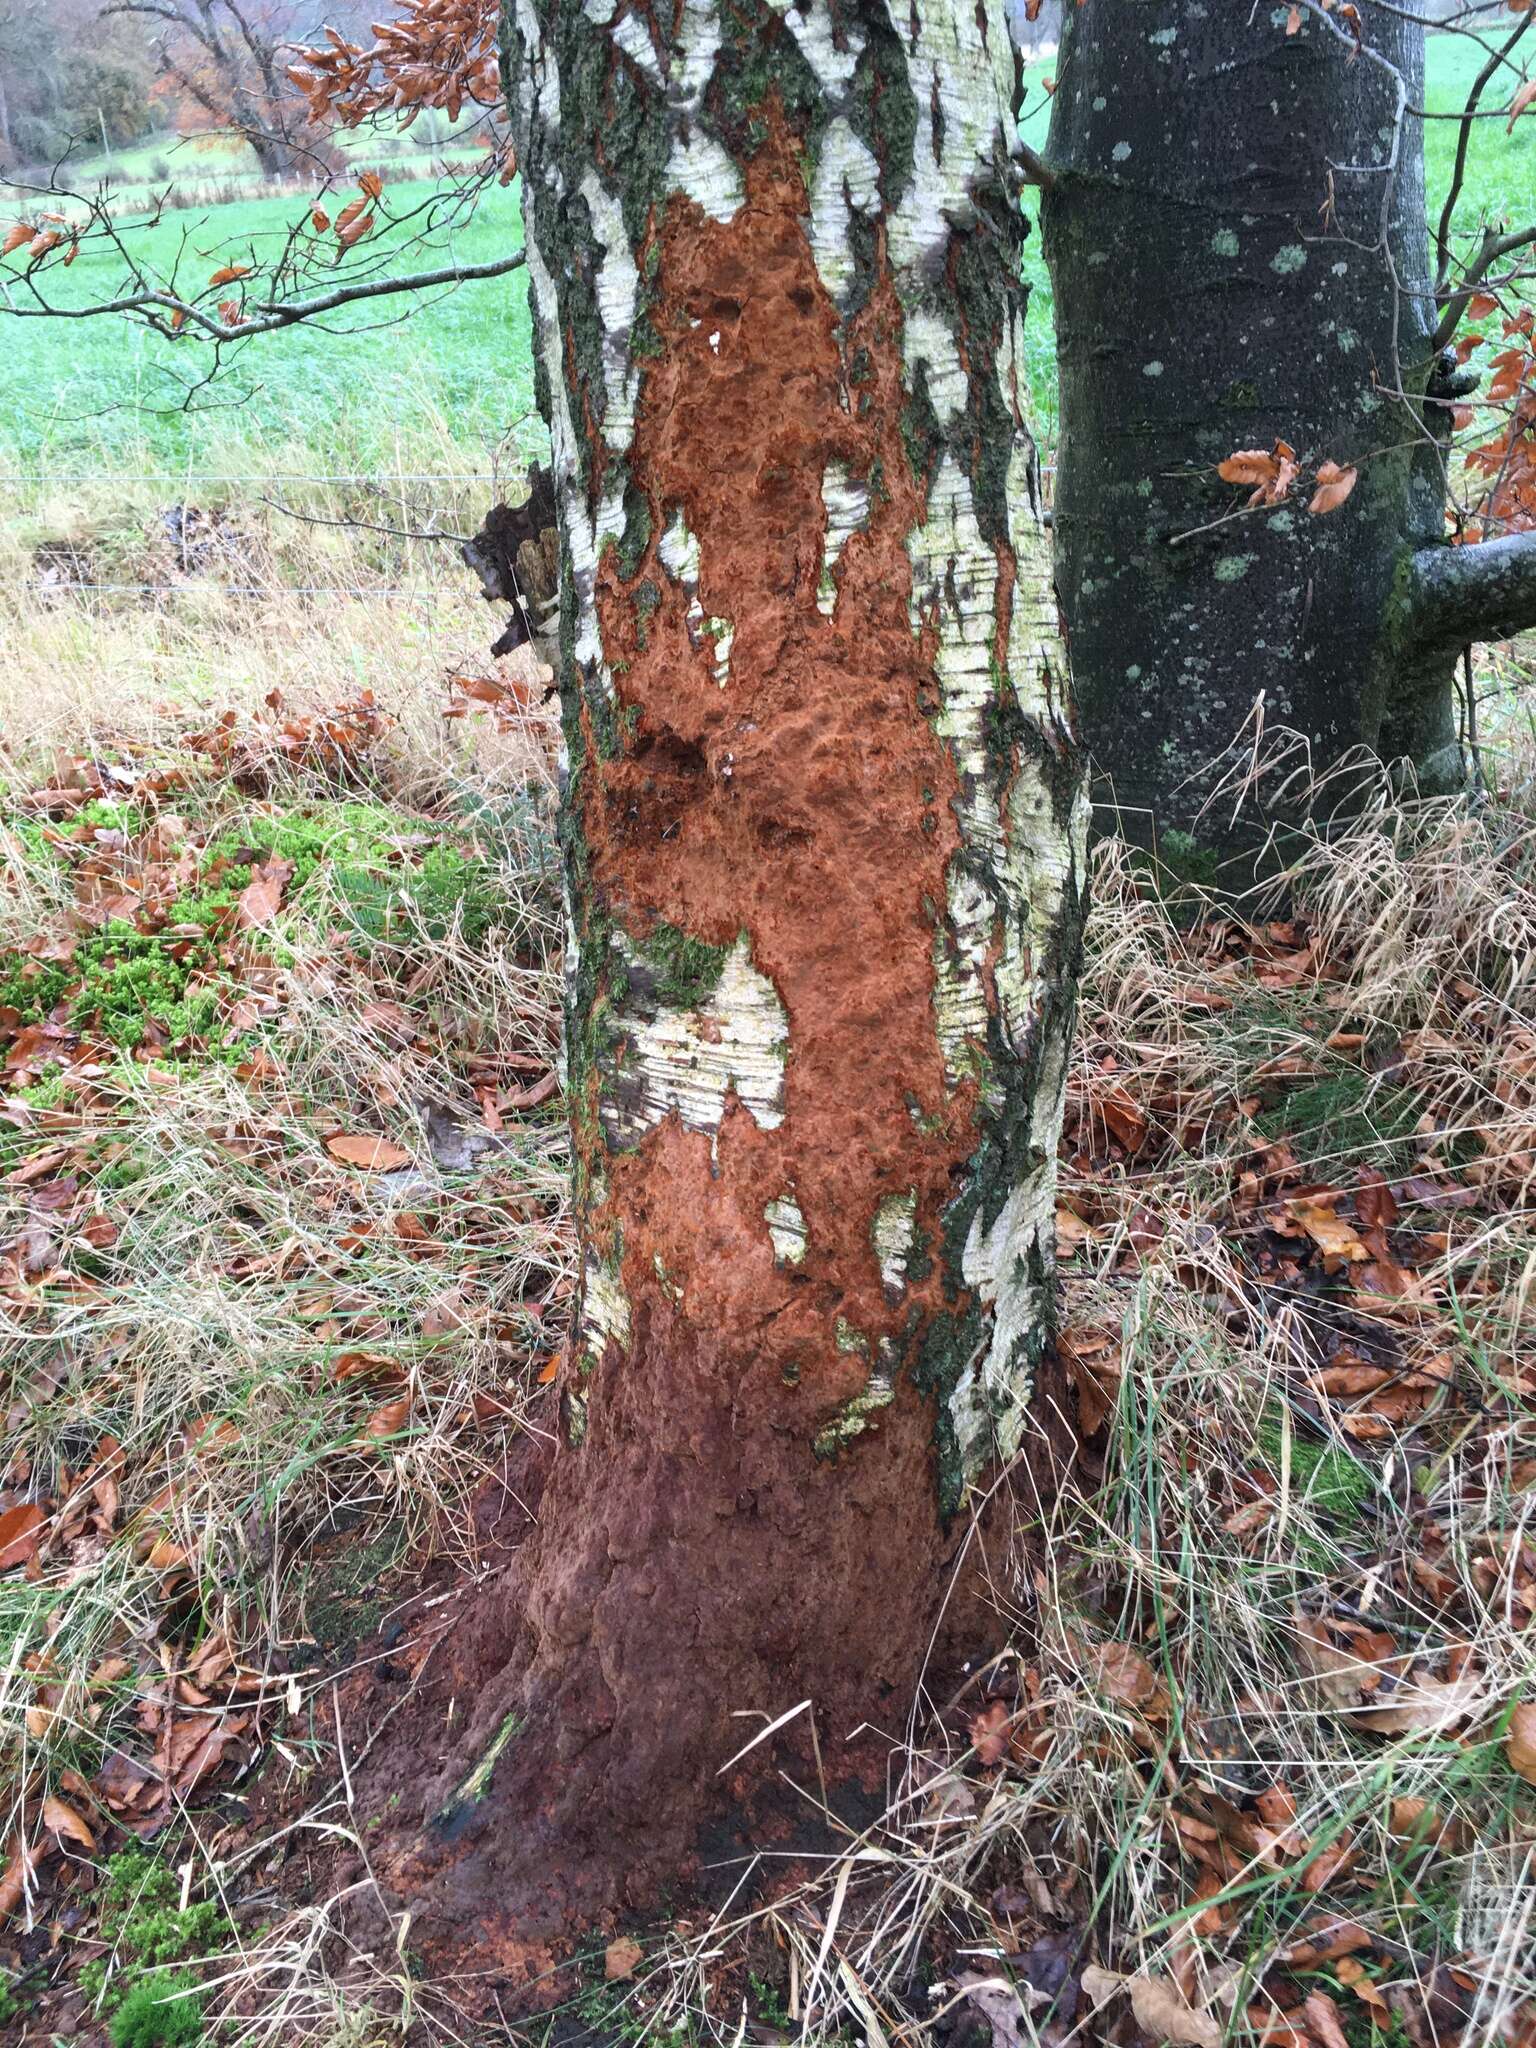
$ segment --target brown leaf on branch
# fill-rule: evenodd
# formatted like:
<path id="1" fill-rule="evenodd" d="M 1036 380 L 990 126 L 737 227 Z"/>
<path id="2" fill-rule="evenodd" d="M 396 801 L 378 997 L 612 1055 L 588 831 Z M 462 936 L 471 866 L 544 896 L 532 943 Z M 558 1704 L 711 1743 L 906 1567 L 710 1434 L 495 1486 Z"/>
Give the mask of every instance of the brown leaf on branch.
<path id="1" fill-rule="evenodd" d="M 423 108 L 443 108 L 455 121 L 466 102 L 485 107 L 498 106 L 501 96 L 497 43 L 498 8 L 493 0 L 409 0 L 409 9 L 391 21 L 373 23 L 373 44 L 353 43 L 334 29 L 326 29 L 327 43 L 301 49 L 288 77 L 308 101 L 311 119 L 323 124 L 332 117 L 351 127 L 386 110 L 402 117 L 406 126 Z"/>
<path id="2" fill-rule="evenodd" d="M 1253 449 L 1235 451 L 1218 465 L 1218 474 L 1224 482 L 1253 486 L 1248 503 L 1250 508 L 1265 504 L 1278 504 L 1287 497 L 1297 472 L 1294 448 L 1282 440 L 1276 440 L 1272 451 Z"/>
<path id="3" fill-rule="evenodd" d="M 252 274 L 252 265 L 226 265 L 213 273 L 209 280 L 209 287 L 214 288 L 235 282 Z"/>
<path id="4" fill-rule="evenodd" d="M 1314 515 L 1323 515 L 1334 511 L 1345 502 L 1353 490 L 1358 478 L 1358 470 L 1353 466 L 1344 468 L 1330 460 L 1319 465 L 1316 474 L 1318 486 L 1309 504 L 1308 511 Z"/>

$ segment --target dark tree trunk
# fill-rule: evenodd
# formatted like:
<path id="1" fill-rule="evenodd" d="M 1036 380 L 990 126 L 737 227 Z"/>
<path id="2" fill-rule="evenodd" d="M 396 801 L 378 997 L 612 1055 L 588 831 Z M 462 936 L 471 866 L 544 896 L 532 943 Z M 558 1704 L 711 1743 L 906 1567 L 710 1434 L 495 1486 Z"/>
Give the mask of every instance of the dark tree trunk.
<path id="1" fill-rule="evenodd" d="M 1143 839 L 1173 827 L 1213 846 L 1243 840 L 1230 801 L 1207 802 L 1250 755 L 1257 725 L 1300 732 L 1319 776 L 1356 750 L 1411 764 L 1424 791 L 1451 791 L 1463 780 L 1451 682 L 1458 645 L 1532 620 L 1534 578 L 1467 555 L 1445 568 L 1443 433 L 1449 419 L 1428 265 L 1421 124 L 1399 106 L 1422 105 L 1424 30 L 1388 7 L 1360 0 L 1365 49 L 1309 11 L 1287 35 L 1285 9 L 1167 0 L 1091 0 L 1065 10 L 1043 211 L 1058 312 L 1062 434 L 1055 515 L 1059 579 L 1086 739 L 1098 770 L 1097 796 L 1121 806 L 1125 829 Z M 1304 480 L 1287 502 L 1226 518 L 1248 495 L 1216 475 L 1224 457 L 1279 440 L 1296 449 Z M 1353 495 L 1329 515 L 1309 515 L 1307 473 L 1328 460 L 1359 471 Z M 1460 583 L 1459 603 L 1429 599 L 1448 578 Z"/>
<path id="2" fill-rule="evenodd" d="M 569 917 L 567 1051 L 583 1273 L 575 1336 L 564 1370 L 563 1440 L 526 1551 L 444 1653 L 445 1684 L 473 1707 L 469 1736 L 430 1785 L 427 1835 L 406 1876 L 417 1932 L 445 1949 L 498 1939 L 509 1965 L 623 1905 L 642 1906 L 742 1837 L 785 1758 L 812 1773 L 812 1714 L 831 1790 L 883 1781 L 884 1749 L 846 1746 L 855 1729 L 903 1727 L 974 1481 L 1023 1443 L 1052 1306 L 1054 1174 L 1080 917 L 1080 789 L 1025 395 L 1011 55 L 1001 0 L 918 0 L 777 12 L 764 0 L 694 1 L 601 24 L 581 0 L 516 0 L 508 38 L 542 394 L 551 425 L 562 560 L 563 841 Z M 720 1770 L 755 1731 L 811 1702 L 725 1777 Z"/>

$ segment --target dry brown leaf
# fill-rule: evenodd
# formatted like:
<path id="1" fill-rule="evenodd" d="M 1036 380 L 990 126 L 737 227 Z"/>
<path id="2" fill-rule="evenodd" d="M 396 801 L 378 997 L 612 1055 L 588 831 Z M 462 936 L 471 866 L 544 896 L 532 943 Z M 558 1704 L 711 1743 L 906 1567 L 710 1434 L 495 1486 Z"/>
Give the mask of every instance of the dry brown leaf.
<path id="1" fill-rule="evenodd" d="M 43 1799 L 42 1818 L 45 1826 L 59 1836 L 76 1842 L 87 1851 L 95 1847 L 95 1838 L 92 1829 L 79 1812 L 58 1796 L 54 1795 Z"/>
<path id="2" fill-rule="evenodd" d="M 1358 1652 L 1342 1650 L 1333 1643 L 1323 1623 L 1299 1612 L 1294 1615 L 1299 1659 L 1313 1681 L 1320 1703 L 1336 1710 L 1351 1711 L 1358 1706 L 1361 1690 L 1370 1673 Z"/>
<path id="3" fill-rule="evenodd" d="M 1340 1957 L 1333 1967 L 1335 1976 L 1357 1996 L 1382 2015 L 1390 2015 L 1390 2006 L 1359 1960 L 1352 1956 Z"/>
<path id="4" fill-rule="evenodd" d="M 33 1502 L 16 1505 L 0 1513 L 0 1571 L 25 1563 L 36 1554 L 40 1541 L 39 1532 L 48 1519 L 44 1511 Z"/>
<path id="5" fill-rule="evenodd" d="M 379 1134 L 357 1133 L 337 1133 L 326 1140 L 326 1149 L 335 1158 L 366 1171 L 389 1171 L 408 1165 L 411 1159 L 410 1153 Z"/>
<path id="6" fill-rule="evenodd" d="M 1214 2015 L 1195 2011 L 1176 1984 L 1170 1980 L 1143 1975 L 1127 1976 L 1091 1965 L 1081 1972 L 1081 1989 L 1092 2010 L 1099 2010 L 1117 1991 L 1128 1991 L 1136 2024 L 1147 2034 L 1176 2048 L 1219 2048 L 1223 2034 L 1222 2025 Z"/>
<path id="7" fill-rule="evenodd" d="M 1408 1677 L 1397 1684 L 1388 1703 L 1357 1712 L 1352 1718 L 1357 1724 L 1377 1734 L 1392 1735 L 1442 1732 L 1474 1712 L 1481 1703 L 1482 1690 L 1476 1677 L 1466 1673 L 1453 1680 L 1439 1680 L 1432 1677 Z"/>
<path id="8" fill-rule="evenodd" d="M 1154 1700 L 1159 1688 L 1157 1674 L 1146 1658 L 1132 1646 L 1116 1642 L 1108 1642 L 1094 1647 L 1090 1654 L 1092 1676 L 1097 1689 L 1110 1699 L 1133 1707 L 1142 1707 Z"/>
<path id="9" fill-rule="evenodd" d="M 972 1718 L 969 1733 L 979 1762 L 986 1766 L 997 1765 L 1007 1754 L 1012 1716 L 1006 1702 L 993 1700 Z"/>
<path id="10" fill-rule="evenodd" d="M 1352 1262 L 1366 1261 L 1370 1256 L 1370 1251 L 1351 1224 L 1337 1216 L 1331 1208 L 1314 1200 L 1296 1198 L 1285 1202 L 1286 1211 L 1324 1255 Z"/>
<path id="11" fill-rule="evenodd" d="M 370 1415 L 364 1427 L 360 1441 L 377 1441 L 398 1435 L 407 1424 L 411 1406 L 411 1396 L 407 1394 L 383 1404 Z"/>
<path id="12" fill-rule="evenodd" d="M 1505 1753 L 1511 1769 L 1529 1784 L 1536 1785 L 1536 1702 L 1525 1701 L 1516 1705 L 1511 1715 L 1505 1738 Z"/>
<path id="13" fill-rule="evenodd" d="M 18 1843 L 4 1872 L 0 1876 L 0 1920 L 4 1920 L 17 1909 L 23 1899 L 27 1875 L 51 1851 L 45 1846 L 30 1848 Z"/>
<path id="14" fill-rule="evenodd" d="M 1303 2014 L 1310 2032 L 1321 2048 L 1350 2048 L 1336 2002 L 1326 1992 L 1320 1990 L 1309 1993 L 1303 2001 Z"/>
<path id="15" fill-rule="evenodd" d="M 621 1937 L 608 1944 L 605 1953 L 605 1978 L 609 1981 L 626 1981 L 632 1979 L 637 1968 L 643 1957 L 643 1950 L 640 1944 L 630 1937 Z"/>
<path id="16" fill-rule="evenodd" d="M 268 923 L 276 916 L 281 906 L 285 887 L 293 872 L 292 862 L 273 862 L 254 871 L 252 880 L 242 892 L 237 902 L 236 919 L 240 927 L 251 928 Z"/>
<path id="17" fill-rule="evenodd" d="M 1536 98 L 1536 80 L 1528 80 L 1519 87 L 1511 101 L 1505 133 L 1511 132 L 1520 115 Z"/>
<path id="18" fill-rule="evenodd" d="M 1308 506 L 1309 514 L 1325 515 L 1339 508 L 1350 497 L 1358 478 L 1358 470 L 1353 466 L 1345 468 L 1331 461 L 1326 461 L 1319 465 L 1316 474 L 1318 486 Z"/>

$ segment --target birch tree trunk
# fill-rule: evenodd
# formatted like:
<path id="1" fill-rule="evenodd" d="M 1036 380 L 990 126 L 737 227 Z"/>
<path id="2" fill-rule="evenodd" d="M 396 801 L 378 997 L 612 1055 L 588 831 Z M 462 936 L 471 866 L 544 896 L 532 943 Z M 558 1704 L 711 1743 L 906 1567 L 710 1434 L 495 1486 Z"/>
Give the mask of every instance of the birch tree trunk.
<path id="1" fill-rule="evenodd" d="M 811 1700 L 831 1787 L 881 1768 L 844 1749 L 860 1723 L 900 1731 L 941 1602 L 969 1485 L 1022 1443 L 1051 1312 L 1053 1181 L 1082 907 L 1079 779 L 1024 384 L 1019 210 L 1010 167 L 1014 70 L 1001 0 L 779 9 L 760 0 L 689 0 L 659 14 L 567 0 L 518 0 L 508 13 L 508 93 L 517 120 L 542 399 L 551 426 L 562 554 L 563 850 L 568 911 L 567 1061 L 583 1271 L 558 1452 L 534 1539 L 501 1589 L 495 1674 L 482 1647 L 454 1647 L 478 1703 L 468 1741 L 433 1788 L 415 1924 L 449 1930 L 490 1906 L 532 1934 L 574 1930 L 617 1903 L 642 1904 L 762 1816 L 753 1789 L 806 1747 L 805 1713 L 723 1778 L 720 1769 L 765 1723 Z M 465 1760 L 495 1754 L 495 1796 L 466 1807 Z"/>

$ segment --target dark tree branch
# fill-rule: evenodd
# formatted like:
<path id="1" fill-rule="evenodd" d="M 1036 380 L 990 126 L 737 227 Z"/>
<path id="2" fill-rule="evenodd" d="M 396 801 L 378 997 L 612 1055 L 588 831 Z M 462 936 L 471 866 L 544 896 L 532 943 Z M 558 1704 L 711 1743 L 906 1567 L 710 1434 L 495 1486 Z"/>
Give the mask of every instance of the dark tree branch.
<path id="1" fill-rule="evenodd" d="M 1431 353 L 1436 354 L 1450 343 L 1472 297 L 1495 265 L 1506 257 L 1536 242 L 1536 227 L 1529 226 L 1503 235 L 1486 232 L 1477 253 L 1467 265 L 1455 289 L 1445 296 L 1441 316 L 1430 344 Z"/>
<path id="2" fill-rule="evenodd" d="M 1461 118 L 1452 178 L 1441 213 L 1435 237 L 1438 257 L 1436 284 L 1437 294 L 1444 294 L 1449 284 L 1453 265 L 1451 235 L 1455 213 L 1464 182 L 1470 138 L 1482 93 L 1505 62 L 1530 25 L 1531 15 L 1526 12 L 1501 48 L 1491 54 L 1472 85 Z"/>
<path id="3" fill-rule="evenodd" d="M 1424 652 L 1504 639 L 1536 625 L 1536 532 L 1523 532 L 1496 540 L 1461 546 L 1439 545 L 1419 550 L 1412 556 L 1407 591 L 1407 637 L 1410 645 Z"/>
<path id="4" fill-rule="evenodd" d="M 1044 158 L 1029 144 L 1020 138 L 1015 144 L 1012 154 L 1014 160 L 1020 167 L 1027 182 L 1047 192 L 1053 189 L 1055 182 L 1054 175 Z"/>
<path id="5" fill-rule="evenodd" d="M 19 318 L 87 319 L 101 316 L 139 314 L 160 332 L 174 333 L 168 319 L 175 314 L 219 342 L 242 341 L 309 321 L 352 304 L 406 292 L 416 292 L 502 276 L 525 264 L 525 252 L 518 250 L 504 258 L 474 265 L 449 265 L 433 271 L 379 278 L 343 286 L 305 300 L 253 301 L 249 313 L 233 325 L 169 291 L 149 288 L 126 293 L 114 299 L 78 307 L 0 303 L 0 313 Z"/>

